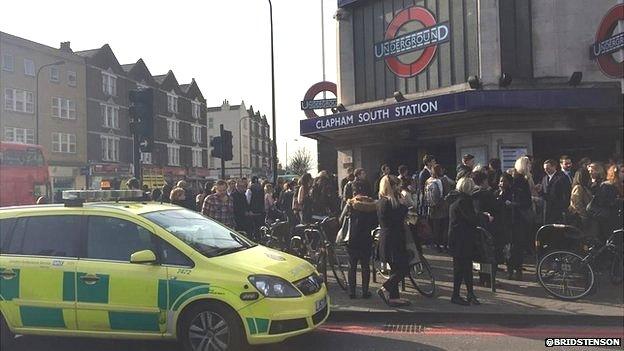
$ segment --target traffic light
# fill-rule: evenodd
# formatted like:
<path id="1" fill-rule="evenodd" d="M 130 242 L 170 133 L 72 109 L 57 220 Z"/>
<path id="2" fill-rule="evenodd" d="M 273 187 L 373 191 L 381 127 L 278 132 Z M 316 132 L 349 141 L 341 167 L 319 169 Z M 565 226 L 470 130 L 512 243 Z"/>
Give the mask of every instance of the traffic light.
<path id="1" fill-rule="evenodd" d="M 132 132 L 138 141 L 141 152 L 151 152 L 153 147 L 153 142 L 154 126 L 153 122 L 154 118 L 153 113 L 153 100 L 154 96 L 152 88 L 144 88 L 146 89 L 132 90 L 129 91 L 129 98 L 130 102 L 129 113 L 131 121 L 130 126 Z"/>
<path id="2" fill-rule="evenodd" d="M 210 145 L 212 148 L 211 153 L 211 157 L 216 158 L 221 158 L 223 157 L 222 142 L 222 138 L 220 137 L 215 137 L 211 140 Z"/>
<path id="3" fill-rule="evenodd" d="M 233 159 L 232 131 L 223 130 L 222 136 L 222 140 L 223 150 L 222 148 L 223 159 L 226 161 L 232 161 Z"/>

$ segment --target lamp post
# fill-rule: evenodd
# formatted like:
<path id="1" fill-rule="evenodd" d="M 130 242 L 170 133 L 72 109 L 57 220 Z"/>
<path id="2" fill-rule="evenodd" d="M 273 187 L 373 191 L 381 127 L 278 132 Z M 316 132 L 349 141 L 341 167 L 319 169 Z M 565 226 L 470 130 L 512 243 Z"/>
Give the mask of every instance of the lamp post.
<path id="1" fill-rule="evenodd" d="M 273 25 L 272 6 L 271 0 L 268 0 L 269 4 L 270 14 L 270 25 L 271 47 L 271 71 L 272 93 L 272 147 L 272 161 L 273 181 L 276 182 L 277 180 L 277 160 L 276 153 L 277 149 L 276 144 L 276 117 L 275 94 L 275 77 L 274 54 Z"/>
<path id="2" fill-rule="evenodd" d="M 243 175 L 242 170 L 242 161 L 243 163 L 242 156 L 242 121 L 245 119 L 249 119 L 252 117 L 248 116 L 243 116 L 245 117 L 240 118 L 239 123 L 239 174 L 240 178 L 242 179 Z"/>
<path id="3" fill-rule="evenodd" d="M 36 77 L 35 101 L 35 105 L 36 131 L 36 137 L 35 144 L 39 145 L 39 103 L 38 105 L 39 89 L 38 87 L 39 83 L 39 75 L 42 69 L 46 67 L 55 66 L 57 66 L 65 64 L 65 61 L 61 60 L 61 61 L 54 62 L 49 64 L 43 65 L 37 70 Z"/>

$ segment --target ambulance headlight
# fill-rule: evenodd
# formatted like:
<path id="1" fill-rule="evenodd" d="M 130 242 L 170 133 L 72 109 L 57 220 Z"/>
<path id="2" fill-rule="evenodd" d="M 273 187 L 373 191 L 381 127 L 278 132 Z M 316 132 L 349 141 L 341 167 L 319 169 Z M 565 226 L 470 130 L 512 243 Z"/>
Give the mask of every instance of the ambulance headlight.
<path id="1" fill-rule="evenodd" d="M 266 297 L 277 298 L 287 298 L 302 297 L 301 293 L 289 282 L 279 277 L 266 275 L 254 275 L 249 277 L 249 280 L 260 293 Z"/>

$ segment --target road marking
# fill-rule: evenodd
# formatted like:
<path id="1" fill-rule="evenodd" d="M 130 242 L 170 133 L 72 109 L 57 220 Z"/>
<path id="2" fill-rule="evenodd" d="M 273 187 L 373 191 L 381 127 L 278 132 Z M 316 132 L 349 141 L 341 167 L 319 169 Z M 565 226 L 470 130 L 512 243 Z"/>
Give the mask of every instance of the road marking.
<path id="1" fill-rule="evenodd" d="M 622 337 L 624 328 L 610 327 L 597 327 L 575 326 L 565 327 L 561 326 L 555 327 L 540 326 L 527 328 L 522 327 L 480 326 L 473 327 L 460 325 L 456 326 L 419 326 L 415 327 L 411 324 L 405 328 L 398 326 L 392 326 L 392 329 L 387 326 L 376 326 L 354 325 L 337 324 L 335 325 L 327 324 L 318 328 L 319 331 L 335 333 L 368 334 L 407 334 L 432 335 L 443 335 L 450 336 L 454 335 L 463 336 L 469 335 L 474 336 L 507 336 L 530 337 L 546 337 L 556 335 L 560 337 Z"/>

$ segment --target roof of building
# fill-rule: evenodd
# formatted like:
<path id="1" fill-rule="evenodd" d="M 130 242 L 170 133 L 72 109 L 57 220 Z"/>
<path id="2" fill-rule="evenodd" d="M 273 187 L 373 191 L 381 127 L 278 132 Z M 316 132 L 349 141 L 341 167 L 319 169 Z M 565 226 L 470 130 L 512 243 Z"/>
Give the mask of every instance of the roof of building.
<path id="1" fill-rule="evenodd" d="M 92 57 L 99 52 L 100 48 L 96 49 L 93 49 L 80 51 L 76 51 L 74 52 L 75 54 L 83 57 L 87 57 L 91 58 Z"/>
<path id="2" fill-rule="evenodd" d="M 134 67 L 136 64 L 137 63 L 133 63 L 129 64 L 123 64 L 121 65 L 122 69 L 126 72 L 128 72 L 134 68 Z"/>
<path id="3" fill-rule="evenodd" d="M 157 75 L 153 76 L 154 80 L 158 83 L 161 84 L 163 83 L 167 76 L 167 74 L 163 74 L 161 75 Z"/>

